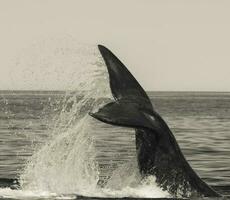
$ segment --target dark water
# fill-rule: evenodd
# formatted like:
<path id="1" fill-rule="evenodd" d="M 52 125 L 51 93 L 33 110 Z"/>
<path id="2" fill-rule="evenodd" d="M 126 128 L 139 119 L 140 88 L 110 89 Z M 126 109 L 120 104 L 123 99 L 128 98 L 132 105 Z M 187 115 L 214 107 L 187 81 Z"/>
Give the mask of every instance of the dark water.
<path id="1" fill-rule="evenodd" d="M 186 158 L 198 174 L 209 184 L 214 187 L 223 194 L 230 195 L 230 97 L 230 93 L 186 92 L 148 92 L 150 97 L 156 110 L 160 113 L 173 131 L 178 142 Z M 54 116 L 60 111 L 60 107 L 64 93 L 60 92 L 16 92 L 2 91 L 0 94 L 0 178 L 4 185 L 12 179 L 18 178 L 27 160 L 32 154 L 35 146 L 41 145 L 47 140 L 49 131 Z M 135 152 L 134 139 L 132 135 L 128 135 L 121 134 L 107 137 L 101 133 L 96 136 L 98 152 L 98 158 L 102 173 L 106 174 L 112 164 L 115 169 L 118 164 L 125 162 L 134 156 Z"/>

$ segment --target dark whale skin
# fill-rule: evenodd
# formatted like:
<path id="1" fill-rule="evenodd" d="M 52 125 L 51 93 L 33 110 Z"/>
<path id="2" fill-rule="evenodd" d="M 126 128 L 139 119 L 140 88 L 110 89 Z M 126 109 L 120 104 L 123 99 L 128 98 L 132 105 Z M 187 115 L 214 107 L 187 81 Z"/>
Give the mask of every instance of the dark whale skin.
<path id="1" fill-rule="evenodd" d="M 104 60 L 108 70 L 110 82 L 110 87 L 115 101 L 109 103 L 100 109 L 95 113 L 88 113 L 93 117 L 105 123 L 120 126 L 135 128 L 136 134 L 135 133 L 136 140 L 137 160 L 140 174 L 145 178 L 151 175 L 156 176 L 156 182 L 163 190 L 167 190 L 173 197 L 198 197 L 202 196 L 207 197 L 221 197 L 221 195 L 219 194 L 206 184 L 195 172 L 188 163 L 182 153 L 171 130 L 159 114 L 154 110 L 150 100 L 145 91 L 121 61 L 108 49 L 102 45 L 98 45 L 99 50 Z"/>

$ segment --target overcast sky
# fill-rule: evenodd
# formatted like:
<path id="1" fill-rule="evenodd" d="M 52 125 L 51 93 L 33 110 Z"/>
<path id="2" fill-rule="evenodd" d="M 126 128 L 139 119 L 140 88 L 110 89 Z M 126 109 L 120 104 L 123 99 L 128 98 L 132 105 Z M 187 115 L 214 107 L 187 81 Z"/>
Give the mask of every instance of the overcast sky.
<path id="1" fill-rule="evenodd" d="M 189 1 L 169 0 L 138 0 L 67 0 L 33 0 L 0 0 L 0 89 L 64 89 L 70 77 L 69 74 L 73 74 L 81 67 L 73 57 L 79 53 L 74 50 L 78 44 L 94 45 L 103 44 L 112 50 L 126 65 L 145 89 L 150 90 L 168 90 L 181 91 L 185 90 L 194 91 L 230 91 L 230 1 L 194 0 Z M 74 59 L 69 61 L 69 65 L 60 65 L 54 49 L 64 49 L 60 62 L 68 63 L 67 59 Z M 49 67 L 48 63 L 53 64 L 42 80 L 44 66 Z M 55 67 L 64 69 L 67 73 L 57 73 Z M 71 57 L 65 49 L 70 49 Z"/>

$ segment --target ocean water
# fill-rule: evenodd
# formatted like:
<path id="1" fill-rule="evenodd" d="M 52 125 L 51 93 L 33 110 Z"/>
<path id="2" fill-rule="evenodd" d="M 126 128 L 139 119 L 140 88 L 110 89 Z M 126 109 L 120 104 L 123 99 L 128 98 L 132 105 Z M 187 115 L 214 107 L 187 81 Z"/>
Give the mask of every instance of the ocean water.
<path id="1" fill-rule="evenodd" d="M 139 184 L 136 162 L 134 130 L 107 125 L 97 121 L 86 114 L 91 110 L 106 102 L 106 98 L 98 98 L 97 101 L 91 100 L 87 101 L 76 91 L 74 95 L 70 93 L 50 91 L 0 91 L 0 174 L 1 186 L 6 188 L 0 189 L 0 197 L 15 199 L 69 199 L 76 198 L 76 195 L 107 197 L 135 197 L 164 198 L 169 196 L 165 191 L 161 191 L 154 183 L 154 178 L 147 183 Z M 147 92 L 155 108 L 161 114 L 172 130 L 187 160 L 203 180 L 224 195 L 230 195 L 230 93 L 198 92 Z M 19 179 L 22 186 L 19 190 L 12 190 L 12 183 L 13 179 Z"/>

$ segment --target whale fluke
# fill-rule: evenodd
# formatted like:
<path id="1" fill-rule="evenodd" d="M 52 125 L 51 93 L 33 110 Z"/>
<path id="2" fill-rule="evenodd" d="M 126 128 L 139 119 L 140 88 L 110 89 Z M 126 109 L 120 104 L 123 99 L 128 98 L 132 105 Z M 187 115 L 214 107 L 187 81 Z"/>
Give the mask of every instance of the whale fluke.
<path id="1" fill-rule="evenodd" d="M 123 100 L 127 99 L 130 101 L 134 102 L 139 103 L 151 110 L 152 110 L 152 106 L 151 102 L 149 98 L 144 90 L 133 76 L 124 65 L 110 50 L 105 47 L 101 45 L 98 45 L 99 50 L 106 64 L 108 70 L 110 81 L 110 85 L 111 91 L 115 100 Z M 145 102 L 144 104 L 142 103 Z"/>
<path id="2" fill-rule="evenodd" d="M 155 111 L 147 94 L 137 81 L 124 65 L 112 52 L 102 45 L 98 45 L 99 50 L 104 60 L 108 70 L 110 81 L 110 87 L 115 101 L 108 104 L 101 108 L 95 113 L 90 113 L 91 116 L 103 122 L 114 125 L 136 128 L 136 139 L 137 159 L 140 173 L 143 178 L 152 175 L 156 176 L 156 183 L 164 190 L 166 190 L 175 197 L 190 197 L 195 196 L 220 197 L 220 195 L 216 192 L 203 181 L 199 177 L 193 170 L 185 159 L 173 134 L 161 116 Z"/>

